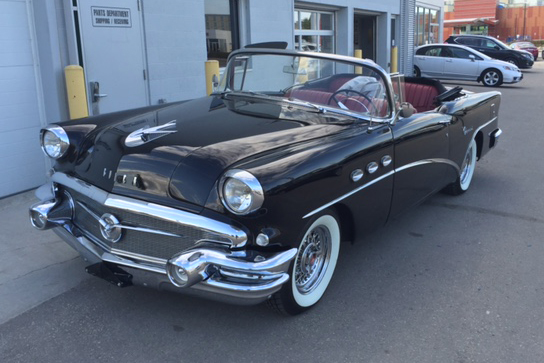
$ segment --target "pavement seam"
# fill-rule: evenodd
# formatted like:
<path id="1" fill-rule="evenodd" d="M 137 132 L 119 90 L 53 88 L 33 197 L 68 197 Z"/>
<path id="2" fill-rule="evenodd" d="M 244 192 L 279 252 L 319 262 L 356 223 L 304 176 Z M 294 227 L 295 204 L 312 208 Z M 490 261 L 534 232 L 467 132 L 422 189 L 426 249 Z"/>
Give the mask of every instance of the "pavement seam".
<path id="1" fill-rule="evenodd" d="M 41 271 L 49 268 L 53 266 L 60 265 L 80 258 L 80 256 L 75 256 L 73 258 L 55 263 L 48 265 L 39 269 L 33 270 L 23 275 L 17 277 L 9 281 L 16 281 L 29 275 L 33 273 Z M 0 283 L 0 287 L 4 286 L 7 283 Z"/>
<path id="2" fill-rule="evenodd" d="M 479 213 L 480 214 L 492 215 L 504 217 L 508 218 L 512 218 L 529 222 L 532 222 L 544 224 L 544 220 L 538 218 L 511 213 L 494 210 L 479 207 L 467 206 L 446 203 L 428 202 L 427 201 L 426 205 L 437 207 L 441 207 L 446 208 L 452 210 L 459 210 Z"/>

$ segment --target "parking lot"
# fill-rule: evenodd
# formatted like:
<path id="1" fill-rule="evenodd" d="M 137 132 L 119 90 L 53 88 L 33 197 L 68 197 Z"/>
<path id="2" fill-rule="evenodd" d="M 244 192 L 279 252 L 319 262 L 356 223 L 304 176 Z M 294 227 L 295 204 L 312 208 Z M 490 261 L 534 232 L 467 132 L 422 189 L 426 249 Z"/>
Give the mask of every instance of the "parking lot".
<path id="1" fill-rule="evenodd" d="M 136 287 L 120 289 L 101 280 L 89 277 L 84 271 L 85 263 L 52 233 L 33 231 L 27 220 L 27 207 L 32 201 L 31 193 L 0 200 L 0 213 L 3 219 L 3 232 L 0 241 L 0 362 L 7 362 L 156 362 L 199 362 L 207 360 L 228 362 L 544 362 L 544 181 L 544 163 L 541 153 L 544 136 L 544 61 L 539 59 L 531 70 L 525 71 L 522 83 L 495 88 L 503 93 L 498 123 L 504 132 L 497 147 L 478 163 L 471 190 L 458 198 L 440 194 L 353 245 L 342 245 L 339 263 L 331 285 L 321 302 L 307 313 L 289 318 L 277 315 L 264 305 L 248 307 L 233 306 Z M 473 82 L 462 82 L 464 88 L 477 93 L 491 90 Z M 448 87 L 459 83 L 444 82 Z"/>

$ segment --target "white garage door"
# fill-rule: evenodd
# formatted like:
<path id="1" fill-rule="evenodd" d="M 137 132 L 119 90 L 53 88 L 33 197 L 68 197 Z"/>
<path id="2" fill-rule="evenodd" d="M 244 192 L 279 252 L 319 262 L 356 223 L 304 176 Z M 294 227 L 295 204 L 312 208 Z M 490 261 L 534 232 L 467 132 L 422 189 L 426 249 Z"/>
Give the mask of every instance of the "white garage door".
<path id="1" fill-rule="evenodd" d="M 0 181 L 0 197 L 12 194 L 38 186 L 45 181 L 45 159 L 39 147 L 38 136 L 43 120 L 41 95 L 38 91 L 38 65 L 34 55 L 35 45 L 32 14 L 29 0 L 0 0 L 0 168 L 1 172 Z"/>

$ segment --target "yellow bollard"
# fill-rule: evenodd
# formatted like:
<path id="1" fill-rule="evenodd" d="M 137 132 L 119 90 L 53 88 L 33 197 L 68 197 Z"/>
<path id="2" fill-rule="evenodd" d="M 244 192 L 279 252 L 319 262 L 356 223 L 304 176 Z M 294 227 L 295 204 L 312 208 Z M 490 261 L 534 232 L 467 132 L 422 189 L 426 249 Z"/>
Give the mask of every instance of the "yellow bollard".
<path id="1" fill-rule="evenodd" d="M 354 53 L 354 57 L 357 58 L 358 58 L 362 59 L 363 57 L 362 49 L 355 49 Z"/>
<path id="2" fill-rule="evenodd" d="M 205 63 L 206 85 L 206 91 L 207 95 L 209 95 L 214 91 L 213 76 L 215 75 L 217 76 L 217 80 L 219 80 L 219 62 L 216 60 L 212 60 L 210 61 L 206 61 Z"/>
<path id="3" fill-rule="evenodd" d="M 354 57 L 357 58 L 361 59 L 363 58 L 362 49 L 355 49 L 354 53 Z M 358 74 L 362 74 L 362 67 L 355 67 L 355 73 Z"/>
<path id="4" fill-rule="evenodd" d="M 65 66 L 65 77 L 69 111 L 70 115 L 70 119 L 77 119 L 89 116 L 84 74 L 82 66 L 74 65 Z"/>
<path id="5" fill-rule="evenodd" d="M 397 73 L 398 71 L 398 48 L 397 46 L 393 46 L 391 49 L 391 72 L 389 73 Z"/>

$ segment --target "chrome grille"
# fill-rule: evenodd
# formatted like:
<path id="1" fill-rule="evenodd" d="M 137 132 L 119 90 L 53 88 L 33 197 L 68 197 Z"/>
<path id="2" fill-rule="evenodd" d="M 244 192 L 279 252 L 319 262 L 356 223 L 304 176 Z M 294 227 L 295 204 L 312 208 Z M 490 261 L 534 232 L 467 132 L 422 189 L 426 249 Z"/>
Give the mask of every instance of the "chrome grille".
<path id="1" fill-rule="evenodd" d="M 197 241 L 206 240 L 229 243 L 230 241 L 210 233 L 192 227 L 123 210 L 106 206 L 86 196 L 71 189 L 67 189 L 75 201 L 75 209 L 74 224 L 81 229 L 83 233 L 93 240 L 98 241 L 104 246 L 110 249 L 162 259 L 168 259 L 178 252 L 183 251 L 193 246 Z M 79 204 L 82 203 L 96 215 L 101 216 L 106 213 L 112 214 L 123 224 L 169 232 L 181 236 L 179 237 L 169 236 L 140 231 L 123 229 L 122 236 L 118 242 L 113 243 L 103 238 L 98 220 Z"/>

